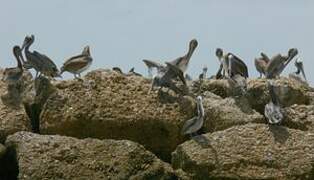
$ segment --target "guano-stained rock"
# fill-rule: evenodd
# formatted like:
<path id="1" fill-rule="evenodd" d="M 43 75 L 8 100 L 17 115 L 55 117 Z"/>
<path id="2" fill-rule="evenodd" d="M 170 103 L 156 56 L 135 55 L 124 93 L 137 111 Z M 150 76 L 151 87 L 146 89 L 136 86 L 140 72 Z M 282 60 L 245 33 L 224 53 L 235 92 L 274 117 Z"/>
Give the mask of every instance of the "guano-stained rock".
<path id="1" fill-rule="evenodd" d="M 301 131 L 279 126 L 271 126 L 263 124 L 248 124 L 241 126 L 235 126 L 226 130 L 203 135 L 192 140 L 179 145 L 176 150 L 172 155 L 172 164 L 175 169 L 180 168 L 191 175 L 193 179 L 307 179 L 309 180 L 314 178 L 314 133 Z"/>

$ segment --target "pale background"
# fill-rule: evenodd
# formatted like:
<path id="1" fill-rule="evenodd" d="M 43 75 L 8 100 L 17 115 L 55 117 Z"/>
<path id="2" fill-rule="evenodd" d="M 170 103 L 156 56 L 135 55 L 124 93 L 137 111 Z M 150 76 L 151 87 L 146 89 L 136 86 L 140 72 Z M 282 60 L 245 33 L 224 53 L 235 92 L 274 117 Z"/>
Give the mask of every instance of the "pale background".
<path id="1" fill-rule="evenodd" d="M 25 35 L 35 34 L 35 41 L 31 50 L 37 50 L 49 56 L 60 67 L 66 58 L 81 52 L 85 45 L 90 45 L 94 61 L 91 69 L 102 68 L 110 68 L 117 65 L 127 72 L 133 65 L 136 71 L 146 75 L 146 68 L 141 60 L 145 58 L 165 61 L 169 61 L 186 53 L 189 40 L 196 38 L 200 44 L 191 60 L 188 72 L 195 77 L 199 74 L 203 65 L 207 65 L 209 69 L 209 74 L 215 74 L 219 65 L 214 53 L 217 47 L 221 47 L 241 57 L 249 65 L 249 74 L 254 77 L 258 76 L 254 66 L 254 59 L 262 51 L 271 56 L 277 53 L 286 54 L 289 48 L 294 47 L 299 49 L 299 57 L 304 61 L 305 71 L 310 82 L 314 84 L 314 64 L 313 60 L 314 42 L 314 0 L 308 0 L 208 0 L 154 0 L 114 0 L 110 1 L 100 0 L 55 0 L 51 1 L 35 0 L 0 0 L 0 67 L 14 66 L 15 62 L 12 53 L 12 47 L 17 44 L 21 45 Z M 295 70 L 293 63 L 283 72 L 287 74 Z M 67 78 L 72 77 L 68 74 L 63 75 Z"/>

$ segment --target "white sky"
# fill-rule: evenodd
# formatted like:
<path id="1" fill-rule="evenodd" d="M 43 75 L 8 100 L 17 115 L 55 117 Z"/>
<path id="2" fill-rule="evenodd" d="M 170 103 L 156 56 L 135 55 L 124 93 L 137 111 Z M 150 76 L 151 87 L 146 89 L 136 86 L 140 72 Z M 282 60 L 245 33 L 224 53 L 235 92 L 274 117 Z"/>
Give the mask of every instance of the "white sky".
<path id="1" fill-rule="evenodd" d="M 200 0 L 196 1 L 188 0 L 114 0 L 110 1 L 96 0 L 55 0 L 51 1 L 33 0 L 0 0 L 0 63 L 0 67 L 14 66 L 15 62 L 12 52 L 12 47 L 17 44 L 21 45 L 25 35 L 34 34 L 36 40 L 31 48 L 47 55 L 60 67 L 64 59 L 81 52 L 85 45 L 90 45 L 94 61 L 91 69 L 102 68 L 110 68 L 117 65 L 127 72 L 133 65 L 136 71 L 146 74 L 146 69 L 141 59 L 152 59 L 164 61 L 170 61 L 186 53 L 189 40 L 196 38 L 200 43 L 191 60 L 188 72 L 194 76 L 199 74 L 203 65 L 207 65 L 211 74 L 215 74 L 219 65 L 214 53 L 216 48 L 220 47 L 239 56 L 248 64 L 250 76 L 258 76 L 254 66 L 254 59 L 262 51 L 271 56 L 277 53 L 286 54 L 289 48 L 296 47 L 299 51 L 299 57 L 303 60 L 307 76 L 311 83 L 314 84 L 314 64 L 313 60 L 314 42 L 314 1 L 310 0 L 225 0 Z M 295 70 L 292 62 L 284 73 L 286 74 Z"/>

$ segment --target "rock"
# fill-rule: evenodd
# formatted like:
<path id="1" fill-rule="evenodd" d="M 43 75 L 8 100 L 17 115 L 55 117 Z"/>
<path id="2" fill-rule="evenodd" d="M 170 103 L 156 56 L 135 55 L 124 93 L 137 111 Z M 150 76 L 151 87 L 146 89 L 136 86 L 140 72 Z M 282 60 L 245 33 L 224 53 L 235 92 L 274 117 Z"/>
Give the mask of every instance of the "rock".
<path id="1" fill-rule="evenodd" d="M 83 140 L 79 140 L 74 138 L 55 135 L 40 135 L 27 132 L 19 132 L 8 137 L 6 143 L 7 147 L 15 149 L 19 171 L 18 178 L 21 179 L 174 179 L 176 176 L 169 164 L 163 162 L 154 155 L 146 150 L 143 146 L 133 142 L 125 140 L 100 140 L 88 138 Z"/>
<path id="2" fill-rule="evenodd" d="M 314 134 L 311 133 L 279 126 L 270 126 L 263 124 L 248 124 L 241 126 L 235 126 L 226 130 L 200 136 L 179 146 L 172 155 L 172 164 L 175 169 L 180 168 L 191 175 L 195 179 L 314 179 L 313 169 L 314 163 Z"/>
<path id="3" fill-rule="evenodd" d="M 265 123 L 266 121 L 263 116 L 254 110 L 249 106 L 246 97 L 236 98 L 227 98 L 223 99 L 219 97 L 214 97 L 214 95 L 207 95 L 211 93 L 207 92 L 203 101 L 205 111 L 204 132 L 214 132 L 219 130 L 223 130 L 236 125 L 240 125 L 250 123 Z"/>
<path id="4" fill-rule="evenodd" d="M 115 71 L 101 70 L 96 70 L 87 74 L 82 81 L 76 80 L 72 80 L 57 82 L 55 85 L 57 89 L 55 94 L 51 95 L 48 99 L 44 107 L 40 117 L 40 132 L 44 134 L 58 134 L 80 138 L 84 138 L 88 137 L 102 139 L 128 139 L 140 143 L 153 152 L 164 159 L 170 160 L 171 152 L 175 149 L 177 145 L 183 142 L 183 138 L 180 134 L 180 129 L 184 121 L 192 117 L 196 106 L 193 98 L 173 96 L 164 92 L 160 94 L 154 92 L 148 93 L 151 85 L 150 80 L 137 76 L 126 76 Z"/>
<path id="5" fill-rule="evenodd" d="M 229 96 L 233 95 L 233 91 L 232 84 L 226 79 L 204 79 L 201 84 L 200 84 L 199 80 L 193 81 L 191 88 L 190 88 L 193 93 L 198 94 L 202 94 L 205 92 L 211 92 L 223 98 L 229 97 Z"/>
<path id="6" fill-rule="evenodd" d="M 314 91 L 311 91 L 307 93 L 308 96 L 310 100 L 309 99 L 310 103 L 308 104 L 314 105 Z"/>
<path id="7" fill-rule="evenodd" d="M 283 78 L 277 79 L 274 81 L 275 91 L 276 93 L 279 97 L 280 102 L 283 107 L 287 107 L 292 105 L 295 104 L 309 104 L 309 97 L 307 93 L 309 91 L 309 87 L 299 83 L 297 83 L 291 79 L 282 77 Z M 265 105 L 270 101 L 270 98 L 266 84 L 266 79 L 262 78 L 264 79 L 252 79 L 248 81 L 248 89 L 249 101 L 252 107 L 258 111 L 258 112 L 263 113 Z"/>
<path id="8" fill-rule="evenodd" d="M 21 131 L 30 131 L 30 126 L 28 117 L 25 112 L 20 103 L 15 103 L 14 101 L 14 106 L 11 106 L 11 102 L 6 101 L 6 99 L 12 99 L 8 93 L 7 90 L 7 85 L 4 81 L 0 81 L 0 96 L 2 97 L 0 101 L 0 143 L 4 143 L 5 140 L 8 135 L 13 134 L 16 132 Z M 26 73 L 24 73 L 23 78 L 24 79 L 26 83 L 30 83 L 31 80 L 29 78 L 30 74 Z M 0 69 L 0 79 L 2 79 L 3 72 L 4 71 Z M 22 86 L 20 88 L 21 92 L 26 87 Z M 13 99 L 20 102 L 22 100 Z"/>
<path id="9" fill-rule="evenodd" d="M 297 129 L 305 131 L 310 131 L 314 133 L 314 105 L 297 105 L 295 104 L 294 106 L 288 107 L 284 109 L 284 119 L 282 125 L 286 126 L 290 128 Z"/>
<path id="10" fill-rule="evenodd" d="M 6 149 L 4 145 L 0 144 L 0 158 L 1 160 L 6 151 Z"/>

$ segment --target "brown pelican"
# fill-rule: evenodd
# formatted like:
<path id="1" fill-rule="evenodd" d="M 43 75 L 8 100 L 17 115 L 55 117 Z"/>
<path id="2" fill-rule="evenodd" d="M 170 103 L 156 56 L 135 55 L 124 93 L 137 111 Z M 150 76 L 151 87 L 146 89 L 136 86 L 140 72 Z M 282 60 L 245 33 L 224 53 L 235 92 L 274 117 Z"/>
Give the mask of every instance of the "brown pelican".
<path id="1" fill-rule="evenodd" d="M 197 96 L 196 100 L 197 104 L 197 116 L 194 117 L 186 121 L 182 128 L 181 133 L 183 135 L 187 135 L 187 134 L 191 135 L 196 134 L 196 132 L 202 128 L 204 122 L 204 118 L 205 114 L 201 96 Z"/>
<path id="2" fill-rule="evenodd" d="M 223 78 L 225 77 L 229 77 L 228 70 L 228 66 L 229 62 L 228 64 L 227 59 L 223 54 L 223 50 L 221 48 L 217 48 L 215 53 L 218 58 L 218 59 L 220 62 L 220 66 L 218 71 L 216 75 L 216 78 L 219 79 L 223 77 Z"/>
<path id="3" fill-rule="evenodd" d="M 205 65 L 202 70 L 203 70 L 201 74 L 199 76 L 199 80 L 203 80 L 206 79 L 206 74 L 208 69 Z"/>
<path id="4" fill-rule="evenodd" d="M 273 83 L 272 81 L 268 82 L 267 83 L 267 84 L 271 98 L 271 101 L 267 104 L 266 105 L 264 110 L 264 114 L 270 124 L 277 124 L 281 122 L 283 118 L 283 116 L 280 105 L 279 100 L 276 94 L 275 93 Z"/>
<path id="5" fill-rule="evenodd" d="M 186 82 L 182 71 L 176 66 L 170 63 L 166 62 L 166 70 L 164 71 L 159 71 L 159 73 L 153 77 L 151 89 L 150 91 L 154 90 L 155 85 L 160 87 L 159 91 L 160 90 L 164 87 L 171 89 L 177 93 L 182 91 L 174 84 L 173 80 L 176 80 L 179 76 L 179 78 L 183 83 L 186 87 Z"/>
<path id="6" fill-rule="evenodd" d="M 192 39 L 189 44 L 189 48 L 187 54 L 172 61 L 170 63 L 177 66 L 177 67 L 182 70 L 181 71 L 185 73 L 188 67 L 189 62 L 193 53 L 198 45 L 198 43 L 196 39 Z"/>
<path id="7" fill-rule="evenodd" d="M 248 69 L 245 63 L 239 58 L 233 54 L 231 53 L 223 54 L 223 50 L 221 48 L 217 48 L 216 51 L 216 55 L 218 58 L 221 64 L 216 76 L 217 78 L 224 77 L 230 78 L 235 75 L 238 74 L 246 78 L 248 77 Z M 222 70 L 222 74 L 221 76 L 221 72 Z"/>
<path id="8" fill-rule="evenodd" d="M 228 61 L 229 65 L 228 64 L 229 72 L 229 76 L 232 77 L 237 74 L 238 74 L 245 78 L 248 78 L 248 69 L 245 63 L 239 58 L 233 54 L 232 53 L 228 53 L 227 56 Z"/>
<path id="9" fill-rule="evenodd" d="M 133 66 L 129 71 L 128 75 L 129 74 L 139 76 L 143 76 L 139 73 L 135 72 L 135 68 Z"/>
<path id="10" fill-rule="evenodd" d="M 112 70 L 117 72 L 121 74 L 124 74 L 122 70 L 118 67 L 113 67 Z"/>
<path id="11" fill-rule="evenodd" d="M 269 62 L 266 69 L 266 78 L 271 79 L 280 76 L 280 75 L 284 69 L 294 57 L 298 54 L 298 50 L 295 48 L 291 48 L 293 49 L 289 49 L 288 54 L 288 56 L 283 56 L 279 54 L 273 57 Z"/>
<path id="12" fill-rule="evenodd" d="M 13 83 L 18 81 L 21 77 L 23 73 L 23 69 L 21 60 L 23 60 L 22 51 L 20 47 L 18 46 L 14 46 L 13 49 L 13 53 L 16 59 L 17 63 L 17 67 L 7 68 L 6 67 L 3 73 L 3 77 L 2 80 L 6 82 L 13 82 Z"/>
<path id="13" fill-rule="evenodd" d="M 22 50 L 25 48 L 24 52 L 27 60 L 24 64 L 24 67 L 28 69 L 33 68 L 34 68 L 36 72 L 36 77 L 35 75 L 36 79 L 41 73 L 47 76 L 54 77 L 59 77 L 60 75 L 56 65 L 54 63 L 50 58 L 45 55 L 35 51 L 32 52 L 28 50 L 35 40 L 34 35 L 29 36 L 26 36 L 23 43 Z"/>
<path id="14" fill-rule="evenodd" d="M 262 78 L 262 76 L 266 74 L 266 70 L 267 64 L 268 64 L 270 60 L 266 54 L 262 53 L 261 52 L 261 57 L 259 58 L 255 58 L 255 66 L 257 70 L 260 74 L 260 78 Z"/>
<path id="15" fill-rule="evenodd" d="M 61 68 L 61 74 L 66 71 L 72 73 L 74 76 L 74 78 L 80 77 L 82 76 L 79 74 L 88 69 L 92 63 L 93 60 L 90 54 L 90 50 L 89 46 L 85 46 L 81 54 L 76 56 L 70 57 L 72 58 L 67 59 Z"/>
<path id="16" fill-rule="evenodd" d="M 149 77 L 153 77 L 153 76 L 152 72 L 155 67 L 157 69 L 157 73 L 165 72 L 166 70 L 166 66 L 158 62 L 150 60 L 144 59 L 143 61 L 148 68 L 148 73 Z"/>
<path id="17" fill-rule="evenodd" d="M 305 75 L 304 68 L 302 60 L 298 59 L 296 59 L 295 64 L 295 65 L 297 69 L 297 71 L 293 73 L 289 74 L 289 78 L 291 78 L 303 83 L 306 83 L 307 85 L 307 80 Z M 300 73 L 302 73 L 302 77 L 301 75 Z"/>
<path id="18" fill-rule="evenodd" d="M 189 62 L 194 51 L 198 45 L 198 43 L 196 39 L 192 39 L 189 44 L 189 49 L 187 53 L 187 54 L 174 60 L 169 62 L 171 64 L 176 66 L 185 74 L 186 71 L 188 67 Z M 148 68 L 149 77 L 150 76 L 152 76 L 152 69 L 156 67 L 158 72 L 163 71 L 165 71 L 166 68 L 167 70 L 166 66 L 156 61 L 148 60 L 144 59 L 143 61 L 146 65 Z"/>

